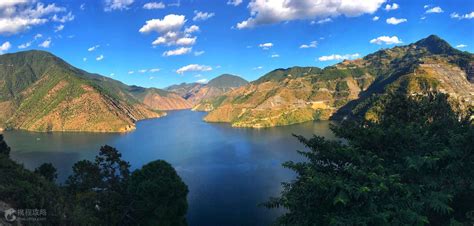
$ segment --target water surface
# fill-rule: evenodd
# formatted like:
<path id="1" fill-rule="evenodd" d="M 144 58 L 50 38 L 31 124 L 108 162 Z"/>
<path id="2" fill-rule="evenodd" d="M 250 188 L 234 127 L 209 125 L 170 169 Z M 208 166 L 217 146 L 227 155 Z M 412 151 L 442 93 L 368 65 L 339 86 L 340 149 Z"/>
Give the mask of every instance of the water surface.
<path id="1" fill-rule="evenodd" d="M 52 162 L 59 171 L 59 181 L 63 182 L 72 171 L 71 167 L 76 162 L 83 159 L 93 160 L 100 147 L 106 144 L 116 147 L 122 154 L 123 159 L 130 162 L 134 170 L 151 161 L 161 159 L 171 162 L 190 189 L 188 197 L 189 206 L 187 219 L 190 225 L 268 225 L 284 210 L 270 210 L 256 206 L 260 203 L 266 201 L 269 197 L 278 195 L 281 189 L 281 182 L 292 180 L 295 176 L 293 172 L 281 167 L 282 163 L 289 160 L 298 161 L 303 159 L 295 151 L 305 149 L 291 134 L 296 134 L 308 136 L 314 134 L 334 138 L 329 129 L 329 122 L 311 122 L 289 126 L 264 129 L 245 129 L 233 128 L 225 124 L 215 124 L 203 122 L 202 118 L 206 113 L 187 111 L 172 111 L 166 117 L 138 122 L 136 131 L 125 134 L 69 133 L 36 133 L 20 131 L 9 131 L 4 134 L 7 142 L 12 148 L 11 157 L 29 169 L 33 169 L 46 162 Z"/>

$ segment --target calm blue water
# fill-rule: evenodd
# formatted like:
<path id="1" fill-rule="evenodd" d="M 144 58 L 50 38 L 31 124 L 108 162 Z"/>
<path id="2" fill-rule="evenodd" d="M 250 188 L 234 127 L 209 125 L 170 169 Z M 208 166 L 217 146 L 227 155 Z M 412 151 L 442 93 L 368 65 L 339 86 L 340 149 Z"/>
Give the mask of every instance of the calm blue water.
<path id="1" fill-rule="evenodd" d="M 9 131 L 4 134 L 7 142 L 12 148 L 11 157 L 29 169 L 33 169 L 45 162 L 52 162 L 59 171 L 59 181 L 64 181 L 71 172 L 72 165 L 79 160 L 86 159 L 93 160 L 100 147 L 106 144 L 116 147 L 122 154 L 123 159 L 128 160 L 134 169 L 139 168 L 152 160 L 163 159 L 169 162 L 174 166 L 189 188 L 188 203 L 189 201 L 188 220 L 189 225 L 268 225 L 284 210 L 270 210 L 256 206 L 260 203 L 266 201 L 269 197 L 279 195 L 282 181 L 288 181 L 294 178 L 294 173 L 281 167 L 282 163 L 289 160 L 298 161 L 303 159 L 295 152 L 305 148 L 290 134 L 294 133 L 308 136 L 315 134 L 332 138 L 328 122 L 313 122 L 290 126 L 265 129 L 236 129 L 224 124 L 205 123 L 201 120 L 206 113 L 187 111 L 176 111 L 163 118 L 142 121 L 137 124 L 137 129 L 133 132 L 125 134 L 65 133 L 35 133 L 20 131 Z"/>

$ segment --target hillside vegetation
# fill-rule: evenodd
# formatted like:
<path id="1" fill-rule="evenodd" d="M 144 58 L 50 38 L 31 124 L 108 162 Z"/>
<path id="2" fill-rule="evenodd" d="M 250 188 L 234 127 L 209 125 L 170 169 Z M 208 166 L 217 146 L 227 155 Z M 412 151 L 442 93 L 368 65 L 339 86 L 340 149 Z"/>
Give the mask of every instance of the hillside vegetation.
<path id="1" fill-rule="evenodd" d="M 377 120 L 372 111 L 380 107 L 379 101 L 390 93 L 399 92 L 409 95 L 424 93 L 430 91 L 437 91 L 449 94 L 452 102 L 461 103 L 460 110 L 469 108 L 474 105 L 474 85 L 470 79 L 474 62 L 474 54 L 463 52 L 453 48 L 445 41 L 436 36 L 432 35 L 413 44 L 381 50 L 360 59 L 350 60 L 322 69 L 314 67 L 297 67 L 274 70 L 255 81 L 209 100 L 212 110 L 204 119 L 209 122 L 225 122 L 230 123 L 235 127 L 252 127 L 256 128 L 286 125 L 315 120 L 338 119 L 350 117 L 363 117 L 370 119 Z"/>
<path id="2" fill-rule="evenodd" d="M 149 89 L 133 86 L 128 86 L 118 81 L 95 74 L 88 73 L 74 67 L 57 57 L 47 52 L 39 51 L 26 51 L 0 56 L 0 128 L 10 128 L 34 131 L 77 131 L 100 132 L 126 132 L 134 129 L 136 120 L 159 117 L 166 114 L 159 110 L 165 110 L 176 105 L 184 105 L 188 108 L 187 102 L 178 96 L 170 97 L 167 92 L 154 89 Z M 173 102 L 167 105 L 161 103 Z"/>

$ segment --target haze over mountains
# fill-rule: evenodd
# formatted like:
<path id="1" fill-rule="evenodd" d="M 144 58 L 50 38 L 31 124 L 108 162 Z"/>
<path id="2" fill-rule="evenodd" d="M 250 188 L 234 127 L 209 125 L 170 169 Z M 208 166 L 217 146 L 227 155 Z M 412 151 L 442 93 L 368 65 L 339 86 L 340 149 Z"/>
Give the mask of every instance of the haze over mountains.
<path id="1" fill-rule="evenodd" d="M 413 44 L 381 50 L 360 59 L 350 60 L 322 69 L 315 67 L 296 67 L 275 70 L 250 83 L 240 77 L 226 74 L 219 76 L 205 84 L 194 83 L 174 85 L 163 89 L 129 86 L 115 80 L 75 68 L 52 54 L 40 51 L 31 51 L 0 55 L 0 128 L 10 128 L 37 131 L 79 131 L 102 132 L 124 132 L 134 129 L 136 120 L 165 116 L 165 110 L 190 109 L 210 112 L 204 119 L 209 122 L 227 122 L 236 127 L 265 127 L 286 125 L 313 120 L 359 116 L 369 118 L 373 117 L 371 111 L 378 106 L 379 100 L 391 92 L 402 92 L 408 95 L 430 91 L 438 91 L 447 93 L 465 108 L 474 106 L 474 54 L 453 49 L 448 43 L 436 36 L 432 35 Z"/>

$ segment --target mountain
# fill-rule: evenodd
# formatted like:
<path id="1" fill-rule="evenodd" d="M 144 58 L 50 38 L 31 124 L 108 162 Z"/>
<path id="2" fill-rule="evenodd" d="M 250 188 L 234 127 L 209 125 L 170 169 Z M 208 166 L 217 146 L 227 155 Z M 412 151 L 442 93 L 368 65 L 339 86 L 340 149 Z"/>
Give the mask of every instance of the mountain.
<path id="1" fill-rule="evenodd" d="M 185 99 L 190 102 L 193 106 L 193 110 L 202 111 L 208 111 L 213 109 L 213 99 L 239 87 L 246 85 L 249 82 L 238 76 L 227 74 L 223 74 L 211 80 L 207 84 L 193 83 L 183 83 L 178 85 L 174 85 L 166 88 L 167 91 L 173 92 L 178 94 Z"/>
<path id="2" fill-rule="evenodd" d="M 474 71 L 474 54 L 460 51 L 451 47 L 447 42 L 436 36 L 432 35 L 413 44 L 381 50 L 360 59 L 344 61 L 338 64 L 321 69 L 313 67 L 294 67 L 286 69 L 277 69 L 263 76 L 259 79 L 247 85 L 233 90 L 212 99 L 213 110 L 205 117 L 205 121 L 212 122 L 225 122 L 230 123 L 235 127 L 267 127 L 285 125 L 320 119 L 340 119 L 348 117 L 364 117 L 369 119 L 373 117 L 372 111 L 379 107 L 380 100 L 387 97 L 391 92 L 403 92 L 408 95 L 436 91 L 448 93 L 455 102 L 466 108 L 474 105 L 474 86 L 472 82 Z"/>
<path id="3" fill-rule="evenodd" d="M 161 109 L 139 98 L 142 93 L 156 92 L 133 86 L 128 86 L 116 80 L 83 71 L 70 65 L 61 59 L 47 52 L 36 50 L 0 55 L 0 128 L 10 128 L 34 131 L 77 131 L 100 132 L 123 132 L 133 130 L 135 126 L 135 121 L 162 116 L 166 114 L 155 109 Z M 137 89 L 143 91 L 137 93 Z"/>
<path id="4" fill-rule="evenodd" d="M 176 93 L 159 89 L 153 88 L 146 88 L 134 86 L 132 91 L 131 89 L 131 94 L 137 98 L 140 101 L 152 109 L 155 110 L 165 111 L 170 110 L 177 110 L 188 109 L 192 108 L 192 104 L 188 101 Z"/>

